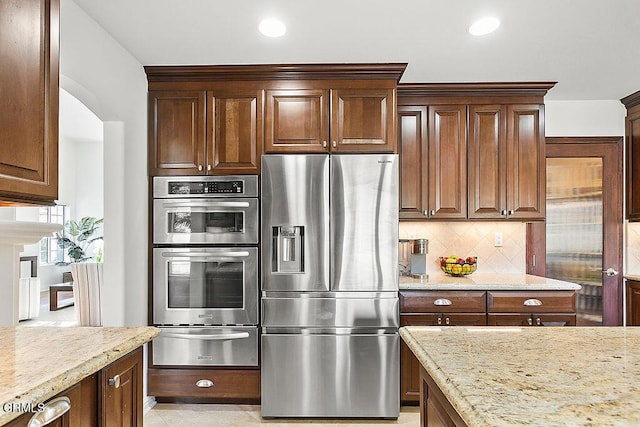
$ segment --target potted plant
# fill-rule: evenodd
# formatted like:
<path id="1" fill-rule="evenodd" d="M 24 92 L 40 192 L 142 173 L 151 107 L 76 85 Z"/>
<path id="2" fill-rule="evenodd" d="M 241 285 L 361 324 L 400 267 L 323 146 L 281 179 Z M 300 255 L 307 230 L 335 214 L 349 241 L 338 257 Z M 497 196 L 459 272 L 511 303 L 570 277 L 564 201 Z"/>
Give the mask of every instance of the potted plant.
<path id="1" fill-rule="evenodd" d="M 74 303 L 76 307 L 76 318 L 80 326 L 102 326 L 101 309 L 101 289 L 103 280 L 102 248 L 98 247 L 96 259 L 86 253 L 88 249 L 94 242 L 102 242 L 103 236 L 95 236 L 104 220 L 93 217 L 84 217 L 77 221 L 70 220 L 66 222 L 62 233 L 56 233 L 59 248 L 66 249 L 70 262 L 60 261 L 56 265 L 71 265 L 73 280 Z"/>
<path id="2" fill-rule="evenodd" d="M 78 221 L 70 220 L 65 223 L 62 231 L 55 233 L 58 245 L 61 249 L 65 249 L 68 256 L 71 262 L 63 261 L 57 262 L 56 265 L 68 265 L 72 263 L 86 262 L 95 259 L 91 256 L 87 255 L 87 250 L 95 241 L 102 241 L 103 236 L 95 236 L 98 232 L 104 220 L 88 216 L 82 218 Z M 99 248 L 96 261 L 102 262 L 102 252 Z"/>

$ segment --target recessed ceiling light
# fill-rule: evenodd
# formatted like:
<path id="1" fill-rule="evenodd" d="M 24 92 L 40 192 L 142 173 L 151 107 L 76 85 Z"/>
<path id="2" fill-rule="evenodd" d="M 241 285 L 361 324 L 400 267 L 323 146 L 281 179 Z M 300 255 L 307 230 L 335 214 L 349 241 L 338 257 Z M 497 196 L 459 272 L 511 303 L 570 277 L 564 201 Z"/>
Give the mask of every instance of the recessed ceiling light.
<path id="1" fill-rule="evenodd" d="M 274 18 L 268 18 L 259 23 L 259 31 L 264 35 L 270 37 L 280 37 L 286 33 L 286 26 L 280 21 Z"/>
<path id="2" fill-rule="evenodd" d="M 496 30 L 499 26 L 500 22 L 497 18 L 493 17 L 485 17 L 476 21 L 469 27 L 468 31 L 471 35 L 478 36 L 485 35 L 490 33 Z"/>

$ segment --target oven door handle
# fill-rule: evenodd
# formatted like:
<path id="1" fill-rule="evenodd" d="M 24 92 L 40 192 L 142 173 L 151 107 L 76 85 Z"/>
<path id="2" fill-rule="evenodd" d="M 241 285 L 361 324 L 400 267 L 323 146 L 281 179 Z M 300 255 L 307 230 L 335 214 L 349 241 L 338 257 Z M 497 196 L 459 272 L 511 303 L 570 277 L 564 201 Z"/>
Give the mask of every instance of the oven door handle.
<path id="1" fill-rule="evenodd" d="M 248 202 L 237 202 L 231 201 L 227 202 L 223 201 L 201 201 L 195 202 L 173 201 L 167 201 L 162 203 L 162 206 L 167 208 L 178 207 L 200 207 L 204 208 L 217 207 L 227 207 L 248 208 L 251 204 Z"/>
<path id="2" fill-rule="evenodd" d="M 161 252 L 162 257 L 170 259 L 176 257 L 207 257 L 212 259 L 216 259 L 221 257 L 242 258 L 248 257 L 250 254 L 246 251 L 214 252 L 216 253 L 206 252 L 192 252 Z"/>
<path id="3" fill-rule="evenodd" d="M 161 335 L 161 337 L 194 340 L 218 341 L 219 340 L 230 340 L 248 338 L 250 334 L 247 332 L 239 332 L 235 333 L 208 334 L 191 334 L 169 333 L 165 333 Z"/>

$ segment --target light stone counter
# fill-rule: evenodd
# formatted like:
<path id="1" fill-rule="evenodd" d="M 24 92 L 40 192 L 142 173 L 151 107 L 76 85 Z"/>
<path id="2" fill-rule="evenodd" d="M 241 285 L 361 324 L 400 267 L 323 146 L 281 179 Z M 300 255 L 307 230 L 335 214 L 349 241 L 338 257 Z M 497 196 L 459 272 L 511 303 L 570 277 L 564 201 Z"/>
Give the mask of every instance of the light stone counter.
<path id="1" fill-rule="evenodd" d="M 16 327 L 0 327 L 0 402 L 3 408 L 11 407 L 11 403 L 36 405 L 61 392 L 159 335 L 159 329 L 152 327 L 122 328 L 110 327 L 39 327 L 20 326 Z M 17 417 L 21 413 L 10 412 L 0 409 L 0 426 Z"/>
<path id="2" fill-rule="evenodd" d="M 428 278 L 422 280 L 404 276 L 400 276 L 399 285 L 400 290 L 579 290 L 581 286 L 575 283 L 557 280 L 533 275 L 523 274 L 502 274 L 476 273 L 463 277 L 455 277 L 439 272 L 430 273 Z"/>
<path id="3" fill-rule="evenodd" d="M 401 336 L 465 422 L 471 426 L 640 426 L 640 328 L 606 327 L 518 328 L 496 327 L 405 327 L 400 329 Z"/>
<path id="4" fill-rule="evenodd" d="M 624 275 L 624 278 L 628 280 L 639 281 L 640 281 L 640 274 L 628 273 Z"/>

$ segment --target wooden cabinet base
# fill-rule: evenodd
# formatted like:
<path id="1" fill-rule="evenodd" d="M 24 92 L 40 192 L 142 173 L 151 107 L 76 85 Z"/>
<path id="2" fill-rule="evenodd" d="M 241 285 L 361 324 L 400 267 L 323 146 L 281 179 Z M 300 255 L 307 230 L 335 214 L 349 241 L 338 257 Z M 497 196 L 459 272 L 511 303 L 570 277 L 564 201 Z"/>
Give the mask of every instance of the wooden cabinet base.
<path id="1" fill-rule="evenodd" d="M 421 395 L 420 414 L 420 422 L 421 426 L 438 427 L 461 427 L 467 425 L 444 395 L 440 389 L 422 366 L 420 372 L 420 380 L 421 384 L 420 391 Z"/>
<path id="2" fill-rule="evenodd" d="M 256 404 L 260 402 L 260 370 L 256 369 L 164 369 L 150 368 L 148 375 L 148 394 L 154 396 L 159 402 L 182 401 L 192 401 L 218 403 L 239 403 L 246 404 L 251 403 Z"/>

